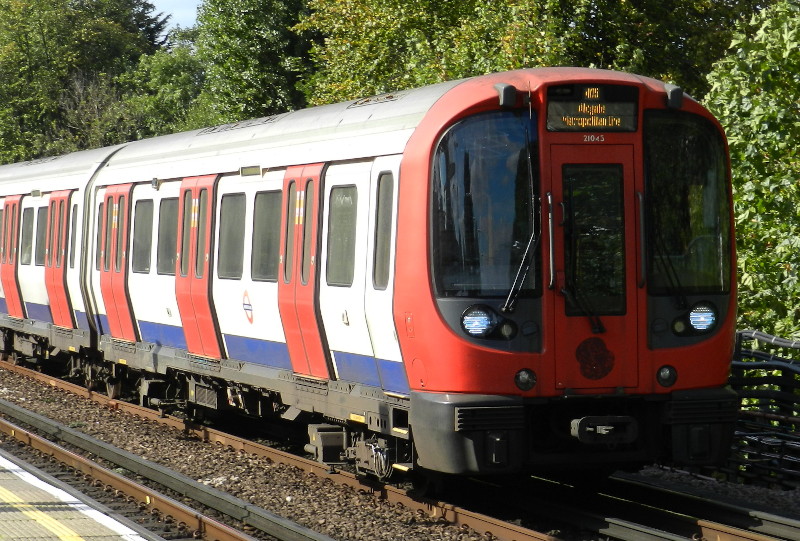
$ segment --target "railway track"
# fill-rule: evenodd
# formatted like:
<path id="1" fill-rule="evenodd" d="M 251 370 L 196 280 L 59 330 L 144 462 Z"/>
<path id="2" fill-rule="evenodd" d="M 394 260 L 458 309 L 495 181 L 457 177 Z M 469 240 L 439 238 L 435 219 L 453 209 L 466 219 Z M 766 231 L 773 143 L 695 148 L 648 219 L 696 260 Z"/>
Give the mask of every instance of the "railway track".
<path id="1" fill-rule="evenodd" d="M 178 501 L 102 466 L 96 462 L 73 452 L 8 421 L 0 417 L 0 432 L 21 445 L 13 449 L 13 453 L 40 469 L 79 489 L 102 504 L 112 506 L 121 514 L 138 523 L 160 537 L 174 541 L 180 540 L 199 539 L 219 541 L 257 541 L 252 537 L 198 512 Z"/>
<path id="2" fill-rule="evenodd" d="M 156 411 L 110 399 L 105 396 L 39 373 L 3 363 L 0 367 L 20 373 L 53 387 L 62 388 L 72 393 L 87 397 L 108 408 L 127 412 L 181 429 L 188 435 L 241 452 L 265 456 L 276 462 L 290 464 L 316 476 L 372 494 L 377 498 L 406 507 L 465 528 L 471 528 L 488 539 L 525 541 L 530 539 L 557 540 L 560 534 L 539 532 L 520 525 L 454 505 L 411 497 L 407 491 L 390 485 L 374 484 L 345 472 L 203 426 L 196 426 L 181 419 L 164 415 Z M 592 507 L 605 512 L 585 512 L 586 502 L 576 505 L 558 504 L 550 497 L 560 490 L 550 486 L 547 501 L 535 499 L 536 512 L 550 517 L 560 517 L 564 521 L 602 536 L 635 541 L 646 539 L 680 539 L 735 540 L 800 539 L 800 524 L 783 524 L 784 531 L 754 528 L 742 529 L 743 522 L 729 521 L 723 524 L 678 513 L 667 514 L 656 526 L 645 526 L 640 519 L 632 520 L 618 516 L 617 510 L 624 498 L 610 496 L 611 506 Z M 150 478 L 183 494 L 190 489 L 172 487 L 174 475 L 159 469 L 148 472 L 146 467 L 136 464 L 136 457 L 116 451 L 78 431 L 29 413 L 4 401 L 1 405 L 5 416 L 20 416 L 20 420 L 55 439 L 60 439 L 98 456 L 108 451 L 109 456 L 103 458 L 143 477 Z M 231 503 L 233 497 L 212 490 L 208 495 L 196 498 L 205 505 L 229 516 L 251 528 L 261 531 L 259 512 L 247 504 Z M 643 507 L 628 513 L 641 514 Z"/>

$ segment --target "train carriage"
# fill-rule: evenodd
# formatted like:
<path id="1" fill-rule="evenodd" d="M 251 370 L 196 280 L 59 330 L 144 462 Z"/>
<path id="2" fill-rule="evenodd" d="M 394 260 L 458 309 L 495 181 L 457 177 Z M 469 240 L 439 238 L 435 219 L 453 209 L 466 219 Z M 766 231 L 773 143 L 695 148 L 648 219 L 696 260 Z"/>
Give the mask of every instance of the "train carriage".
<path id="1" fill-rule="evenodd" d="M 660 459 L 692 464 L 712 464 L 725 456 L 739 402 L 726 385 L 735 321 L 735 289 L 729 168 L 724 137 L 714 117 L 677 87 L 634 75 L 578 68 L 543 68 L 500 73 L 0 168 L 0 194 L 4 211 L 0 264 L 5 352 L 11 356 L 64 367 L 115 396 L 135 389 L 142 403 L 163 408 L 185 408 L 198 415 L 231 410 L 255 417 L 308 424 L 308 450 L 325 462 L 354 461 L 360 470 L 385 478 L 394 470 L 418 469 L 457 474 L 503 474 L 540 469 L 633 467 Z"/>

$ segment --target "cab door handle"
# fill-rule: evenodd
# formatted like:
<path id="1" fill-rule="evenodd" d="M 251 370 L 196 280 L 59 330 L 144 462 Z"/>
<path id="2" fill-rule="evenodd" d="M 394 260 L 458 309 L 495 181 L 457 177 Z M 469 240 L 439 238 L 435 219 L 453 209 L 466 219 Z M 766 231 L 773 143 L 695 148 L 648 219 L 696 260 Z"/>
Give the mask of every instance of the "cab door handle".
<path id="1" fill-rule="evenodd" d="M 549 247 L 549 269 L 550 273 L 549 282 L 549 289 L 554 289 L 556 282 L 555 257 L 554 242 L 555 242 L 554 225 L 553 197 L 551 192 L 547 192 L 546 196 L 548 204 L 548 225 Z"/>

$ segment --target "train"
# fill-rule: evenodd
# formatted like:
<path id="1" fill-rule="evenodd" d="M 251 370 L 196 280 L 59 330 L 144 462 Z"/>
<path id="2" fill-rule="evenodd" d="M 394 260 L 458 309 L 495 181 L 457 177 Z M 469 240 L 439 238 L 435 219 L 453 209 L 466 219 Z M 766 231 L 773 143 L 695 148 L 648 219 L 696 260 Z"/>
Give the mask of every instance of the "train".
<path id="1" fill-rule="evenodd" d="M 639 75 L 590 68 L 544 67 L 496 73 L 0 167 L 0 326 L 5 360 L 55 368 L 114 398 L 130 391 L 143 406 L 184 411 L 195 419 L 236 412 L 259 422 L 299 426 L 306 450 L 323 463 L 354 465 L 358 472 L 385 480 L 394 472 L 475 476 L 560 471 L 603 472 L 655 463 L 701 466 L 718 463 L 727 455 L 740 402 L 727 383 L 734 344 L 736 307 L 734 232 L 727 142 L 718 120 L 679 87 Z"/>

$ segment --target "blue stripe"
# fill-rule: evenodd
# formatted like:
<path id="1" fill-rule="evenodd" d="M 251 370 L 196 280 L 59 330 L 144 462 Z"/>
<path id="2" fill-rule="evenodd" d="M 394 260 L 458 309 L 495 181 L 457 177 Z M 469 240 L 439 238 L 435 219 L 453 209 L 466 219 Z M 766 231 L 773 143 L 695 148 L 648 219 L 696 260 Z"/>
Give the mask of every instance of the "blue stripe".
<path id="1" fill-rule="evenodd" d="M 291 370 L 292 367 L 287 345 L 284 343 L 257 339 L 228 334 L 224 336 L 227 348 L 228 358 L 278 368 Z"/>
<path id="2" fill-rule="evenodd" d="M 28 318 L 31 319 L 48 323 L 53 323 L 52 314 L 49 305 L 34 303 L 30 303 L 26 302 L 25 305 Z"/>
<path id="3" fill-rule="evenodd" d="M 384 390 L 398 393 L 406 395 L 410 393 L 410 389 L 405 369 L 404 363 L 401 362 L 378 359 L 378 366 Z"/>
<path id="4" fill-rule="evenodd" d="M 91 329 L 87 313 L 79 310 L 74 310 L 78 330 L 79 329 L 89 331 Z M 108 323 L 108 319 L 106 315 L 97 315 L 95 318 L 95 325 L 101 335 L 105 333 L 109 328 Z"/>
<path id="5" fill-rule="evenodd" d="M 0 297 L 0 313 L 3 313 L 8 314 L 8 311 L 6 299 L 4 297 Z"/>
<path id="6" fill-rule="evenodd" d="M 186 338 L 182 327 L 138 320 L 142 341 L 179 349 L 187 349 Z"/>
<path id="7" fill-rule="evenodd" d="M 377 387 L 381 387 L 380 377 L 375 357 L 343 352 L 333 352 L 338 376 L 342 380 L 354 382 Z"/>
<path id="8" fill-rule="evenodd" d="M 106 334 L 110 332 L 110 328 L 107 315 L 103 314 L 99 314 L 95 316 L 95 324 L 98 330 L 98 334 L 103 335 L 101 334 Z"/>
<path id="9" fill-rule="evenodd" d="M 343 352 L 334 352 L 334 357 L 339 378 L 343 380 L 381 388 L 386 391 L 408 394 L 410 390 L 403 363 L 381 359 L 373 357 Z"/>
<path id="10" fill-rule="evenodd" d="M 74 310 L 75 317 L 78 329 L 89 331 L 90 327 L 88 318 L 85 312 L 78 310 Z"/>

